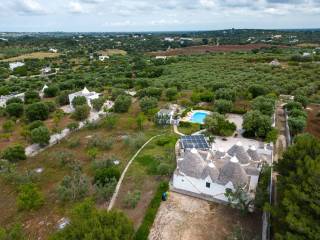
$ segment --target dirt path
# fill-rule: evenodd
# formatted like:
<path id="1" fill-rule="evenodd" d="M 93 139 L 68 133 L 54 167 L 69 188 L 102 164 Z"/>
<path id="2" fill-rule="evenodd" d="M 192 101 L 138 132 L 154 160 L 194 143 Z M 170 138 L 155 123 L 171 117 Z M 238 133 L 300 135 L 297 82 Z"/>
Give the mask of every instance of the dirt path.
<path id="1" fill-rule="evenodd" d="M 177 135 L 184 136 L 186 135 L 182 133 L 178 130 L 178 129 L 177 125 L 173 124 L 173 129 L 175 134 L 176 133 Z"/>
<path id="2" fill-rule="evenodd" d="M 286 134 L 286 124 L 285 113 L 283 107 L 283 105 L 280 101 L 277 105 L 276 112 L 276 127 L 279 131 L 279 135 L 275 145 L 273 163 L 277 163 L 280 158 L 281 158 L 283 153 L 286 149 L 288 145 L 287 143 Z M 277 172 L 273 171 L 272 174 L 273 188 L 272 193 L 273 191 L 273 204 L 277 206 Z"/>
<path id="3" fill-rule="evenodd" d="M 149 235 L 149 240 L 224 240 L 233 231 L 235 226 L 239 225 L 249 234 L 247 239 L 252 239 L 256 236 L 260 235 L 261 227 L 261 215 L 250 215 L 246 217 L 240 215 L 236 210 L 224 205 L 211 203 L 200 199 L 187 196 L 178 193 L 170 192 L 168 200 L 162 203 L 159 209 L 154 223 Z"/>
<path id="4" fill-rule="evenodd" d="M 154 139 L 162 135 L 161 133 L 160 135 L 158 135 L 154 136 L 147 141 L 135 154 L 130 160 L 126 166 L 123 172 L 122 173 L 112 197 L 108 207 L 108 211 L 110 211 L 113 207 L 117 199 L 120 188 L 123 181 L 126 173 L 128 170 L 130 166 L 134 160 L 145 147 Z"/>

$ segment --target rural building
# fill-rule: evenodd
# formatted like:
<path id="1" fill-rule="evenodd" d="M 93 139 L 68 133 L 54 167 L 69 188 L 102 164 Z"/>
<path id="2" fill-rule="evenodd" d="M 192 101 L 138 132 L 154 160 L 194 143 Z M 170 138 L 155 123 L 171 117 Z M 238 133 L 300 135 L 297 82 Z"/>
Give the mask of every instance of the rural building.
<path id="1" fill-rule="evenodd" d="M 157 119 L 158 123 L 162 125 L 166 125 L 173 124 L 174 122 L 173 115 L 174 117 L 174 111 L 169 109 L 160 109 L 160 110 L 157 114 Z"/>
<path id="2" fill-rule="evenodd" d="M 51 67 L 45 67 L 41 69 L 41 74 L 46 75 L 44 74 L 48 74 L 52 71 Z"/>
<path id="3" fill-rule="evenodd" d="M 164 41 L 170 42 L 174 42 L 175 40 L 175 39 L 170 37 L 166 37 L 165 36 Z"/>
<path id="4" fill-rule="evenodd" d="M 88 105 L 91 109 L 92 107 L 91 101 L 100 97 L 100 94 L 95 92 L 91 92 L 85 87 L 83 90 L 75 93 L 70 94 L 69 97 L 70 107 L 73 111 L 74 109 L 74 108 L 72 104 L 73 99 L 76 97 L 85 97 Z"/>
<path id="5" fill-rule="evenodd" d="M 23 93 L 19 93 L 21 94 L 13 94 L 4 96 L 0 96 L 0 107 L 4 107 L 6 106 L 6 102 L 10 99 L 14 98 L 18 98 L 22 100 L 23 102 L 24 100 L 25 94 Z"/>
<path id="6" fill-rule="evenodd" d="M 26 64 L 22 62 L 11 62 L 13 63 L 9 63 L 9 67 L 12 72 L 15 68 L 24 66 Z"/>
<path id="7" fill-rule="evenodd" d="M 155 59 L 159 59 L 166 60 L 167 58 L 167 56 L 156 56 Z"/>
<path id="8" fill-rule="evenodd" d="M 312 54 L 308 52 L 304 52 L 302 56 L 305 57 L 310 57 L 311 55 Z"/>
<path id="9" fill-rule="evenodd" d="M 58 52 L 58 50 L 54 48 L 50 48 L 49 51 L 49 52 L 56 53 Z"/>
<path id="10" fill-rule="evenodd" d="M 101 55 L 103 56 L 99 56 L 99 60 L 101 61 L 105 61 L 105 60 L 110 58 L 110 57 L 106 55 Z"/>
<path id="11" fill-rule="evenodd" d="M 177 167 L 174 173 L 173 180 L 173 190 L 179 192 L 218 202 L 227 203 L 228 199 L 224 195 L 227 189 L 234 190 L 239 187 L 245 190 L 250 198 L 254 198 L 256 189 L 263 164 L 272 162 L 272 149 L 266 145 L 253 140 L 233 143 L 234 139 L 230 139 L 230 143 L 218 140 L 217 147 L 214 142 L 210 148 L 203 135 L 194 136 L 183 136 L 179 141 L 179 148 L 177 151 Z M 247 145 L 250 141 L 254 145 Z"/>
<path id="12" fill-rule="evenodd" d="M 271 66 L 277 67 L 281 66 L 281 63 L 277 60 L 279 59 L 275 59 L 268 64 Z"/>

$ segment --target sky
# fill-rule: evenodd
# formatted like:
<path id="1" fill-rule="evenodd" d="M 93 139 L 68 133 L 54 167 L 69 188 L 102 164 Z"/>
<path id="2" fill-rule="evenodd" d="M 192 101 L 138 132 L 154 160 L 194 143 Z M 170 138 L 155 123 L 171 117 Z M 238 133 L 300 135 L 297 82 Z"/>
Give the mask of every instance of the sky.
<path id="1" fill-rule="evenodd" d="M 265 29 L 281 29 L 320 28 L 320 0 L 0 0 L 0 31 L 21 32 L 49 32 L 54 31 L 77 32 L 109 32 L 122 31 L 126 32 L 135 31 L 178 31 L 201 30 L 212 30 L 236 28 Z"/>

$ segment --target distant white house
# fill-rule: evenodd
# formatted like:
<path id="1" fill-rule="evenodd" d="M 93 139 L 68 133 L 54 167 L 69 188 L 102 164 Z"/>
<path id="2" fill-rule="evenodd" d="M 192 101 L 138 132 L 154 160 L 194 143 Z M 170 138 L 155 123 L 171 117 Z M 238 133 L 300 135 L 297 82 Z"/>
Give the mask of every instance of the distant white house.
<path id="1" fill-rule="evenodd" d="M 91 92 L 85 87 L 82 91 L 76 92 L 69 95 L 70 108 L 73 110 L 74 110 L 74 108 L 72 104 L 73 99 L 76 97 L 85 97 L 87 101 L 88 106 L 91 108 L 92 108 L 92 104 L 91 101 L 100 97 L 100 94 L 95 92 Z"/>
<path id="2" fill-rule="evenodd" d="M 24 103 L 24 99 L 25 95 L 24 93 L 21 93 L 17 94 L 13 94 L 4 96 L 0 96 L 0 107 L 4 107 L 6 106 L 6 102 L 10 99 L 14 98 L 18 98 L 22 100 Z"/>
<path id="3" fill-rule="evenodd" d="M 165 36 L 164 41 L 170 42 L 174 42 L 175 40 L 175 39 L 170 37 L 166 37 Z"/>
<path id="4" fill-rule="evenodd" d="M 49 51 L 49 52 L 56 53 L 58 52 L 58 50 L 54 48 L 50 48 Z"/>
<path id="5" fill-rule="evenodd" d="M 193 41 L 193 38 L 189 38 L 184 37 L 180 38 L 180 41 Z"/>
<path id="6" fill-rule="evenodd" d="M 99 56 L 99 60 L 102 61 L 106 61 L 104 60 L 109 59 L 111 58 L 107 55 L 101 55 L 103 56 Z"/>
<path id="7" fill-rule="evenodd" d="M 128 95 L 132 97 L 136 96 L 137 92 L 134 90 L 127 90 L 124 92 Z"/>
<path id="8" fill-rule="evenodd" d="M 183 136 L 180 140 L 180 148 L 177 157 L 177 167 L 173 176 L 173 190 L 201 198 L 214 201 L 227 203 L 229 199 L 224 195 L 227 189 L 235 190 L 239 187 L 243 189 L 251 199 L 254 199 L 259 177 L 263 164 L 272 162 L 272 149 L 267 149 L 265 145 L 255 141 L 249 143 L 253 145 L 247 145 L 247 141 L 241 142 L 233 143 L 234 139 L 230 139 L 230 143 L 221 141 L 223 148 L 212 145 L 211 147 L 205 140 L 204 136 L 199 135 L 193 136 Z"/>
<path id="9" fill-rule="evenodd" d="M 307 52 L 305 52 L 301 55 L 304 57 L 308 57 L 311 56 L 311 53 Z"/>
<path id="10" fill-rule="evenodd" d="M 46 67 L 45 67 L 40 70 L 41 72 L 41 74 L 46 75 L 44 74 L 49 74 L 52 70 L 52 68 L 48 66 Z"/>
<path id="11" fill-rule="evenodd" d="M 279 59 L 275 59 L 268 64 L 271 66 L 277 67 L 281 66 L 281 63 L 277 60 Z"/>
<path id="12" fill-rule="evenodd" d="M 166 60 L 167 58 L 167 56 L 156 56 L 155 59 L 159 59 Z"/>
<path id="13" fill-rule="evenodd" d="M 12 72 L 15 68 L 24 66 L 26 64 L 22 62 L 11 62 L 13 63 L 9 63 L 9 67 Z"/>

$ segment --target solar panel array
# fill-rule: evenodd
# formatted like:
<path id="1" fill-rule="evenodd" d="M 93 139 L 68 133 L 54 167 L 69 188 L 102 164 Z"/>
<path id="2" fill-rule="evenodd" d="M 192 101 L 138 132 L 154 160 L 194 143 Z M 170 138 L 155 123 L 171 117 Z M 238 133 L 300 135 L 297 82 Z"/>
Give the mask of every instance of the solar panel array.
<path id="1" fill-rule="evenodd" d="M 189 136 L 182 136 L 181 139 L 181 143 L 183 148 L 187 148 L 188 149 L 192 148 L 201 149 L 209 149 L 209 146 L 203 135 L 193 135 Z"/>

